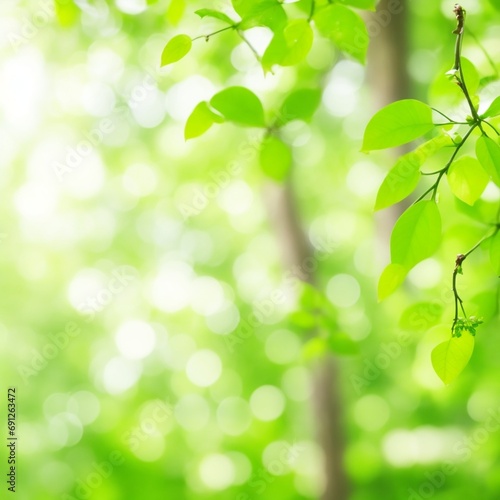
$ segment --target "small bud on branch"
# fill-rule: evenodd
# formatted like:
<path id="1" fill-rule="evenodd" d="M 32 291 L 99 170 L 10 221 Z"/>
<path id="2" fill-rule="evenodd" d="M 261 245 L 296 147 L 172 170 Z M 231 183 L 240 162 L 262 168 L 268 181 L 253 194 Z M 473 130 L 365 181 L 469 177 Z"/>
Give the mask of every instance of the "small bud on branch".
<path id="1" fill-rule="evenodd" d="M 457 21 L 457 28 L 452 32 L 455 34 L 459 35 L 463 34 L 464 28 L 465 17 L 466 11 L 459 4 L 455 4 L 453 11 L 455 13 Z"/>

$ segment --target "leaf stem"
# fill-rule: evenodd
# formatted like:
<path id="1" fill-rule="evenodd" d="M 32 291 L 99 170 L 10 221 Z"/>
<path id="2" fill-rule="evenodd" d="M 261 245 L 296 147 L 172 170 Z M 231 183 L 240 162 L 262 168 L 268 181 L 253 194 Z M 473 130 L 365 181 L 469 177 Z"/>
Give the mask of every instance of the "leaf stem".
<path id="1" fill-rule="evenodd" d="M 456 4 L 454 10 L 457 20 L 457 28 L 452 32 L 457 35 L 455 47 L 455 60 L 453 69 L 455 72 L 454 76 L 468 103 L 473 118 L 476 123 L 484 134 L 481 123 L 481 120 L 474 106 L 467 87 L 464 75 L 461 61 L 461 57 L 463 38 L 465 30 L 465 21 L 466 11 L 458 4 Z"/>
<path id="2" fill-rule="evenodd" d="M 207 35 L 202 35 L 192 38 L 192 42 L 193 41 L 204 38 L 207 41 L 213 36 L 222 32 L 232 29 L 236 29 L 238 25 L 236 23 L 235 25 L 231 25 L 223 28 Z"/>
<path id="3" fill-rule="evenodd" d="M 469 125 L 469 123 L 467 122 L 456 122 L 452 121 L 454 122 L 440 123 L 434 123 L 435 126 L 441 126 L 458 125 Z"/>
<path id="4" fill-rule="evenodd" d="M 467 132 L 463 139 L 457 146 L 450 159 L 443 169 L 437 171 L 426 175 L 434 175 L 439 174 L 434 184 L 421 195 L 414 203 L 418 202 L 425 198 L 428 194 L 432 192 L 432 197 L 433 201 L 436 197 L 438 187 L 442 177 L 446 174 L 461 148 L 462 148 L 472 133 L 475 128 L 476 128 L 477 124 L 473 124 Z"/>
<path id="5" fill-rule="evenodd" d="M 251 43 L 245 36 L 241 30 L 237 30 L 238 34 L 243 41 L 250 49 L 256 58 L 259 63 L 263 62 L 262 61 L 261 57 L 254 46 Z"/>
<path id="6" fill-rule="evenodd" d="M 455 310 L 454 317 L 451 330 L 452 332 L 452 336 L 454 336 L 455 328 L 457 323 L 459 319 L 459 304 L 465 317 L 467 317 L 463 304 L 463 300 L 461 298 L 458 293 L 457 286 L 457 275 L 459 274 L 461 267 L 457 264 L 453 272 L 452 285 L 452 289 L 454 296 L 454 304 Z"/>
<path id="7" fill-rule="evenodd" d="M 464 260 L 472 253 L 484 243 L 484 242 L 493 237 L 499 232 L 500 228 L 499 226 L 496 226 L 493 231 L 489 234 L 485 236 L 478 242 L 465 254 L 464 255 Z"/>
<path id="8" fill-rule="evenodd" d="M 435 112 L 439 114 L 449 121 L 451 123 L 455 123 L 454 120 L 449 117 L 445 114 L 439 110 L 435 108 L 431 107 L 431 109 Z"/>
<path id="9" fill-rule="evenodd" d="M 455 266 L 452 277 L 452 290 L 454 295 L 455 313 L 451 329 L 453 337 L 456 325 L 459 320 L 459 306 L 465 318 L 468 318 L 463 305 L 463 301 L 458 292 L 457 283 L 457 275 L 462 273 L 462 266 L 467 257 L 480 247 L 484 242 L 493 237 L 500 231 L 500 222 L 495 227 L 493 231 L 481 238 L 470 250 L 464 254 L 460 254 L 457 256 Z"/>

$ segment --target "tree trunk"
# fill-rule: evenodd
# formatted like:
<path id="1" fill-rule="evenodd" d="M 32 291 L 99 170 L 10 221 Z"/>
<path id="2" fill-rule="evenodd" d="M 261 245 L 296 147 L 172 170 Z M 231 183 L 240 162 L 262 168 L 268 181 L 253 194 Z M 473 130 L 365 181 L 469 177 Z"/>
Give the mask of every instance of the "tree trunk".
<path id="1" fill-rule="evenodd" d="M 343 466 L 344 446 L 344 435 L 342 419 L 342 402 L 339 386 L 339 379 L 336 359 L 328 354 L 315 365 L 313 375 L 313 407 L 316 426 L 317 440 L 323 451 L 325 486 L 322 496 L 322 500 L 347 500 L 349 488 L 347 476 Z M 299 268 L 303 271 L 302 280 L 314 284 L 314 276 L 306 271 L 305 262 L 313 257 L 312 249 L 301 227 L 290 183 L 281 187 L 274 184 L 267 187 L 266 196 L 270 218 L 275 230 L 281 249 L 284 263 L 287 268 Z"/>
<path id="2" fill-rule="evenodd" d="M 349 483 L 343 463 L 345 444 L 343 425 L 342 401 L 337 360 L 329 354 L 319 361 L 314 368 L 313 389 L 313 407 L 316 425 L 317 440 L 323 451 L 325 486 L 321 500 L 347 500 L 349 496 Z M 373 89 L 378 108 L 396 100 L 409 97 L 409 80 L 406 68 L 407 60 L 407 0 L 401 0 L 395 8 L 395 0 L 381 0 L 375 13 L 370 15 L 367 21 L 380 29 L 372 37 L 369 61 L 368 80 Z M 303 270 L 302 280 L 314 284 L 314 275 L 306 273 L 304 264 L 308 259 L 313 257 L 312 250 L 307 239 L 302 230 L 290 183 L 283 186 L 270 185 L 266 192 L 269 214 L 282 250 L 284 264 L 288 268 L 299 268 Z M 386 228 L 393 227 L 389 219 L 397 217 L 394 211 L 389 217 L 385 216 L 381 225 Z M 388 12 L 391 18 L 386 22 Z"/>
<path id="3" fill-rule="evenodd" d="M 376 107 L 375 111 L 397 100 L 409 98 L 411 94 L 411 86 L 407 69 L 408 55 L 408 0 L 381 0 L 377 7 L 377 11 L 367 15 L 367 24 L 371 27 L 372 33 L 368 57 L 367 74 L 368 81 Z M 388 243 L 394 223 L 406 207 L 404 202 L 375 215 L 378 233 L 376 254 L 379 265 L 385 265 L 389 259 L 389 247 Z M 393 154 L 394 158 L 409 151 L 408 147 L 402 147 L 395 150 Z"/>
<path id="4" fill-rule="evenodd" d="M 378 109 L 397 100 L 408 98 L 411 92 L 409 76 L 407 71 L 408 53 L 408 9 L 407 0 L 380 0 L 376 12 L 367 14 L 367 24 L 372 34 L 367 61 L 368 79 L 369 86 L 373 91 L 373 97 Z"/>

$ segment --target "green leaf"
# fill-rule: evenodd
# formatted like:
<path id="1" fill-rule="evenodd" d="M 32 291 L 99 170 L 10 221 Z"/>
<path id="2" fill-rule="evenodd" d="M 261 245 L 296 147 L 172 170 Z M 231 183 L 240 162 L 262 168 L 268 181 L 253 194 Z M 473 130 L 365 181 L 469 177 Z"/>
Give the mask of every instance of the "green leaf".
<path id="1" fill-rule="evenodd" d="M 490 257 L 491 263 L 494 268 L 497 275 L 500 276 L 500 232 L 497 232 L 492 239 L 490 249 Z"/>
<path id="2" fill-rule="evenodd" d="M 265 126 L 263 106 L 260 100 L 253 92 L 246 88 L 237 86 L 230 87 L 214 95 L 210 102 L 211 106 L 224 116 L 226 120 L 246 126 L 261 127 Z"/>
<path id="3" fill-rule="evenodd" d="M 312 312 L 317 311 L 325 302 L 329 303 L 328 299 L 315 287 L 308 283 L 302 281 L 299 301 L 300 307 L 304 310 Z"/>
<path id="4" fill-rule="evenodd" d="M 349 54 L 364 64 L 369 41 L 369 36 L 363 19 L 356 13 L 343 5 L 336 4 L 330 5 L 317 11 L 314 17 L 315 24 L 321 35 L 329 39 L 339 47 L 343 51 Z"/>
<path id="5" fill-rule="evenodd" d="M 406 309 L 403 313 L 399 323 L 400 328 L 406 330 L 422 332 L 426 331 L 433 326 L 437 324 L 441 317 L 443 312 L 443 306 L 438 303 L 426 302 L 422 302 L 413 305 Z"/>
<path id="6" fill-rule="evenodd" d="M 365 131 L 362 150 L 364 152 L 395 147 L 412 141 L 425 134 L 434 128 L 432 120 L 432 111 L 430 107 L 420 101 L 409 99 L 395 102 L 383 108 L 374 115 L 369 122 Z"/>
<path id="7" fill-rule="evenodd" d="M 500 10 L 500 0 L 490 0 L 490 2 L 495 9 Z"/>
<path id="8" fill-rule="evenodd" d="M 304 19 L 296 19 L 289 22 L 284 29 L 276 32 L 265 52 L 262 58 L 262 65 L 265 71 L 271 70 L 274 65 L 289 66 L 297 64 L 304 60 L 311 48 L 313 40 L 313 32 L 308 22 Z"/>
<path id="9" fill-rule="evenodd" d="M 294 311 L 288 315 L 288 319 L 292 325 L 300 329 L 307 330 L 311 330 L 317 325 L 317 321 L 316 316 L 306 311 Z"/>
<path id="10" fill-rule="evenodd" d="M 302 357 L 304 361 L 311 361 L 318 358 L 323 356 L 327 352 L 329 347 L 327 339 L 318 337 L 315 337 L 305 343 L 302 349 Z"/>
<path id="11" fill-rule="evenodd" d="M 446 385 L 450 384 L 461 373 L 468 363 L 471 357 L 474 347 L 474 338 L 469 334 L 465 334 L 460 337 L 453 337 L 449 340 L 440 344 L 434 348 L 431 354 L 432 365 L 436 373 Z"/>
<path id="12" fill-rule="evenodd" d="M 495 220 L 497 216 L 498 210 L 497 203 L 487 201 L 480 199 L 472 206 L 467 204 L 463 202 L 457 198 L 454 198 L 455 204 L 458 211 L 479 222 L 483 224 L 486 221 L 491 220 Z"/>
<path id="13" fill-rule="evenodd" d="M 198 137 L 205 133 L 214 123 L 222 123 L 224 119 L 212 111 L 209 107 L 207 102 L 203 101 L 196 106 L 186 122 L 184 135 L 186 140 Z"/>
<path id="14" fill-rule="evenodd" d="M 431 256 L 438 248 L 441 241 L 441 219 L 439 211 L 435 202 L 430 200 L 423 200 L 413 205 L 404 212 L 395 224 L 391 237 L 391 262 L 394 264 L 399 264 L 403 266 L 408 270 L 415 266 L 419 262 Z"/>
<path id="15" fill-rule="evenodd" d="M 487 118 L 494 117 L 500 115 L 500 96 L 496 98 L 495 98 L 488 108 L 487 109 L 481 116 L 481 118 Z"/>
<path id="16" fill-rule="evenodd" d="M 274 31 L 280 29 L 286 24 L 287 16 L 280 2 L 276 0 L 232 0 L 233 7 L 242 19 L 239 27 L 244 30 L 257 26 L 265 26 L 270 28 Z"/>
<path id="17" fill-rule="evenodd" d="M 389 264 L 384 270 L 381 275 L 379 280 L 378 287 L 378 300 L 382 301 L 389 296 L 403 283 L 405 278 L 407 274 L 407 270 L 401 265 L 397 264 Z"/>
<path id="18" fill-rule="evenodd" d="M 192 45 L 192 41 L 190 37 L 186 35 L 177 35 L 170 40 L 166 45 L 162 53 L 161 58 L 161 67 L 178 61 L 188 54 L 191 49 Z"/>
<path id="19" fill-rule="evenodd" d="M 375 210 L 384 209 L 406 198 L 416 187 L 421 177 L 420 168 L 427 159 L 430 156 L 443 147 L 453 144 L 452 140 L 447 134 L 442 134 L 426 142 L 411 152 L 401 157 L 393 168 L 389 172 L 385 178 L 379 189 L 375 206 Z"/>
<path id="20" fill-rule="evenodd" d="M 186 4 L 185 0 L 171 0 L 170 4 L 168 8 L 166 16 L 169 23 L 173 25 L 177 25 L 180 21 L 185 11 Z"/>
<path id="21" fill-rule="evenodd" d="M 464 57 L 461 57 L 462 73 L 463 71 L 465 81 L 469 92 L 472 95 L 478 90 L 480 82 L 480 76 L 478 71 L 474 64 L 468 59 Z M 459 91 L 463 94 L 459 88 Z"/>
<path id="22" fill-rule="evenodd" d="M 489 181 L 489 177 L 482 167 L 480 162 L 474 158 L 469 156 L 463 156 L 452 163 L 447 173 L 448 182 L 452 192 L 455 196 L 464 202 L 472 206 L 480 197 Z"/>
<path id="23" fill-rule="evenodd" d="M 292 162 L 292 155 L 289 147 L 280 140 L 273 136 L 269 136 L 263 141 L 259 156 L 259 160 L 262 171 L 269 177 L 277 181 L 283 181 L 289 173 Z"/>
<path id="24" fill-rule="evenodd" d="M 497 186 L 500 186 L 500 146 L 492 139 L 485 136 L 478 137 L 476 144 L 476 154 L 479 161 L 484 169 L 490 176 Z"/>
<path id="25" fill-rule="evenodd" d="M 415 162 L 413 157 L 405 156 L 400 158 L 396 164 L 389 172 L 385 178 L 379 189 L 375 205 L 375 210 L 380 210 L 388 207 L 406 198 L 418 185 L 421 175 L 419 165 Z"/>
<path id="26" fill-rule="evenodd" d="M 204 8 L 205 9 L 200 9 L 195 11 L 195 15 L 196 14 L 201 17 L 199 18 L 209 17 L 213 18 L 218 19 L 229 24 L 234 26 L 235 22 L 225 14 L 221 12 L 212 9 L 208 9 Z"/>
<path id="27" fill-rule="evenodd" d="M 77 21 L 81 12 L 81 11 L 73 1 L 59 2 L 61 1 L 55 1 L 54 4 L 55 12 L 58 23 L 63 27 L 69 27 L 74 25 Z"/>
<path id="28" fill-rule="evenodd" d="M 337 354 L 350 356 L 359 354 L 359 344 L 350 338 L 347 334 L 338 332 L 331 334 L 328 340 L 328 345 L 331 351 Z"/>
<path id="29" fill-rule="evenodd" d="M 280 109 L 277 124 L 282 125 L 294 120 L 301 120 L 306 122 L 310 121 L 312 117 L 319 105 L 321 100 L 321 91 L 318 89 L 299 89 L 288 95 L 284 101 Z"/>
<path id="30" fill-rule="evenodd" d="M 294 7 L 298 8 L 299 9 L 303 12 L 309 15 L 311 11 L 312 0 L 298 0 L 294 2 Z"/>
<path id="31" fill-rule="evenodd" d="M 432 84 L 430 90 L 430 97 L 440 103 L 444 102 L 449 105 L 457 105 L 465 99 L 463 92 L 457 84 L 455 80 L 457 79 L 447 76 L 449 66 L 442 70 Z M 472 62 L 463 56 L 461 59 L 462 69 L 469 93 L 474 100 L 474 94 L 479 87 L 480 81 L 480 77 L 478 71 Z"/>

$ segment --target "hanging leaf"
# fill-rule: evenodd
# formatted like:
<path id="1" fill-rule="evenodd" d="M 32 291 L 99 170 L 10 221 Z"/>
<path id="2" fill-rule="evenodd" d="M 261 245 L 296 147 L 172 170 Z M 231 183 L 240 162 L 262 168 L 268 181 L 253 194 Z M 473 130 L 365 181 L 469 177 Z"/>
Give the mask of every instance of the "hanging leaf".
<path id="1" fill-rule="evenodd" d="M 262 65 L 265 71 L 271 70 L 274 65 L 289 66 L 297 64 L 304 60 L 311 48 L 313 40 L 313 32 L 308 22 L 304 19 L 291 20 L 282 31 L 277 31 L 266 50 L 262 58 Z"/>
<path id="2" fill-rule="evenodd" d="M 438 248 L 441 241 L 441 219 L 439 211 L 435 202 L 430 200 L 423 200 L 413 205 L 403 213 L 396 223 L 391 236 L 391 263 L 403 265 L 408 271 L 421 261 L 433 255 Z"/>
<path id="3" fill-rule="evenodd" d="M 461 373 L 468 363 L 471 357 L 474 347 L 474 339 L 470 334 L 466 333 L 459 337 L 453 337 L 435 347 L 431 354 L 432 365 L 436 373 L 446 385 L 450 384 Z"/>
<path id="4" fill-rule="evenodd" d="M 173 25 L 177 25 L 180 21 L 185 11 L 186 4 L 185 0 L 171 0 L 170 4 L 168 8 L 166 16 L 169 23 Z"/>
<path id="5" fill-rule="evenodd" d="M 463 102 L 465 98 L 463 92 L 457 84 L 455 79 L 450 77 L 448 73 L 449 65 L 441 69 L 436 78 L 432 83 L 429 91 L 429 95 L 432 101 L 440 105 L 456 106 Z M 480 82 L 479 72 L 471 61 L 466 58 L 462 57 L 461 60 L 463 74 L 470 94 L 474 101 L 474 94 L 478 89 Z"/>
<path id="6" fill-rule="evenodd" d="M 214 123 L 221 123 L 225 120 L 221 116 L 216 114 L 209 108 L 208 103 L 203 101 L 197 105 L 187 120 L 185 127 L 185 140 L 198 137 L 205 133 Z"/>
<path id="7" fill-rule="evenodd" d="M 497 186 L 500 186 L 500 146 L 492 139 L 485 136 L 478 137 L 476 144 L 476 155 L 483 168 L 490 176 Z"/>
<path id="8" fill-rule="evenodd" d="M 375 210 L 386 208 L 402 200 L 411 194 L 418 184 L 421 176 L 420 168 L 425 162 L 427 158 L 443 147 L 454 144 L 449 135 L 441 134 L 418 147 L 414 151 L 403 156 L 398 160 L 396 164 L 389 172 L 385 178 L 379 189 L 375 206 Z"/>
<path id="9" fill-rule="evenodd" d="M 411 157 L 402 157 L 390 171 L 385 178 L 379 189 L 375 205 L 375 210 L 380 210 L 388 207 L 402 200 L 411 194 L 418 185 L 421 175 L 419 165 L 413 162 Z"/>
<path id="10" fill-rule="evenodd" d="M 280 2 L 276 0 L 232 0 L 233 7 L 242 19 L 239 28 L 245 30 L 257 26 L 264 26 L 268 27 L 274 31 L 278 30 L 286 24 L 287 16 Z"/>
<path id="11" fill-rule="evenodd" d="M 487 118 L 494 117 L 500 115 L 500 96 L 496 98 L 495 98 L 488 108 L 487 109 L 481 116 L 481 118 Z"/>
<path id="12" fill-rule="evenodd" d="M 223 115 L 224 119 L 246 126 L 262 127 L 265 126 L 264 116 L 264 112 L 262 104 L 258 97 L 251 91 L 244 87 L 230 87 L 212 96 L 210 103 L 213 108 Z"/>
<path id="13" fill-rule="evenodd" d="M 479 222 L 483 224 L 487 220 L 495 220 L 497 216 L 498 211 L 498 207 L 497 203 L 487 201 L 480 199 L 472 206 L 467 204 L 463 202 L 457 198 L 454 198 L 455 204 L 458 211 Z"/>
<path id="14" fill-rule="evenodd" d="M 461 56 L 461 62 L 462 70 L 467 87 L 470 94 L 475 94 L 479 87 L 480 83 L 480 77 L 479 72 L 475 65 L 467 58 Z M 454 87 L 459 89 L 463 96 L 463 93 L 460 88 L 455 85 L 454 83 Z"/>
<path id="15" fill-rule="evenodd" d="M 294 120 L 301 120 L 306 122 L 310 121 L 321 101 L 321 91 L 318 89 L 300 89 L 289 94 L 281 106 L 277 120 L 277 125 L 282 125 Z"/>
<path id="16" fill-rule="evenodd" d="M 457 198 L 472 206 L 480 197 L 489 181 L 489 176 L 482 167 L 479 161 L 472 157 L 468 156 L 463 156 L 452 163 L 447 173 L 448 182 L 452 192 Z"/>
<path id="17" fill-rule="evenodd" d="M 201 17 L 199 18 L 209 17 L 217 19 L 222 21 L 225 22 L 230 25 L 235 25 L 234 21 L 225 14 L 221 12 L 211 9 L 200 9 L 194 12 L 196 14 Z"/>
<path id="18" fill-rule="evenodd" d="M 162 53 L 161 58 L 161 67 L 178 61 L 188 54 L 191 49 L 192 45 L 192 41 L 190 37 L 186 35 L 177 35 L 170 40 L 166 45 Z"/>
<path id="19" fill-rule="evenodd" d="M 378 287 L 378 300 L 382 301 L 389 296 L 403 283 L 408 271 L 402 265 L 398 264 L 389 264 L 384 270 L 381 275 L 379 280 Z"/>
<path id="20" fill-rule="evenodd" d="M 259 156 L 259 160 L 262 171 L 269 177 L 277 181 L 283 181 L 289 173 L 292 162 L 292 155 L 289 147 L 279 139 L 273 136 L 269 136 L 263 141 Z"/>
<path id="21" fill-rule="evenodd" d="M 432 130 L 434 127 L 432 120 L 432 109 L 427 105 L 417 100 L 409 99 L 395 102 L 383 108 L 374 115 L 367 125 L 364 136 L 362 151 L 367 152 L 373 150 L 385 149 L 402 145 L 412 141 Z"/>
<path id="22" fill-rule="evenodd" d="M 339 47 L 343 51 L 349 54 L 355 58 L 361 63 L 365 62 L 369 41 L 369 36 L 363 19 L 356 13 L 343 5 L 333 4 L 317 11 L 314 17 L 315 24 L 321 35 L 329 39 Z"/>

